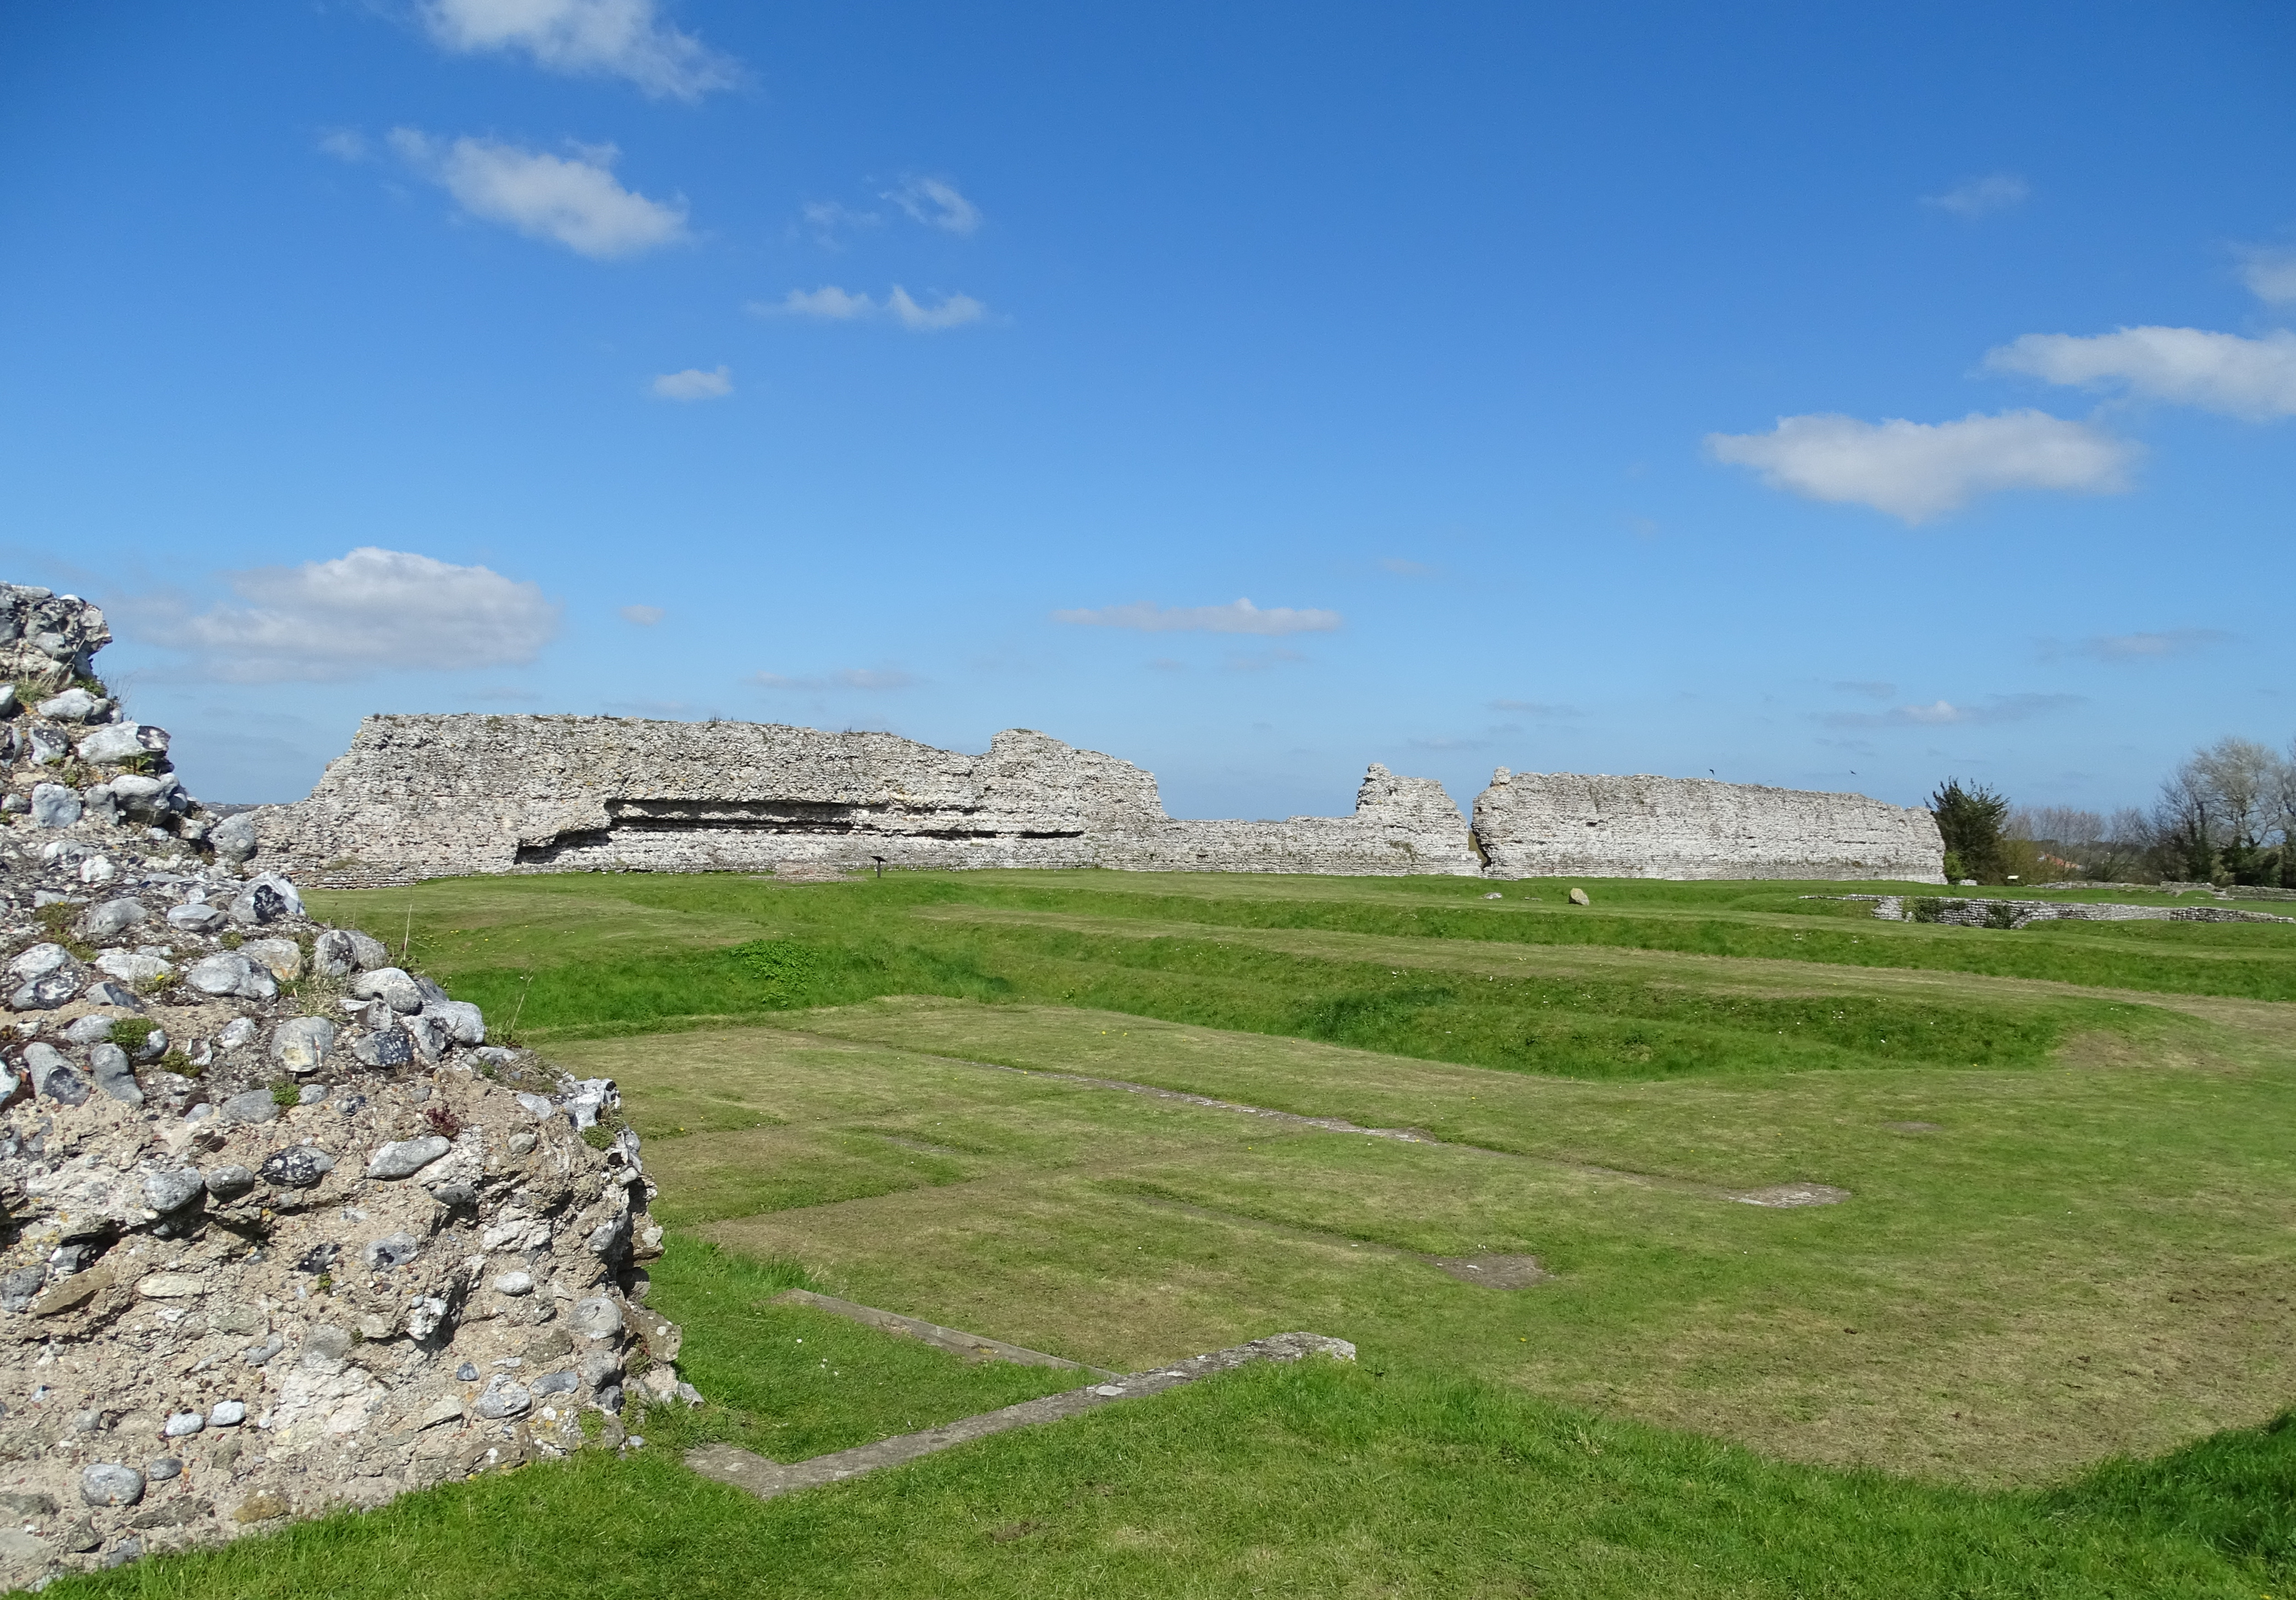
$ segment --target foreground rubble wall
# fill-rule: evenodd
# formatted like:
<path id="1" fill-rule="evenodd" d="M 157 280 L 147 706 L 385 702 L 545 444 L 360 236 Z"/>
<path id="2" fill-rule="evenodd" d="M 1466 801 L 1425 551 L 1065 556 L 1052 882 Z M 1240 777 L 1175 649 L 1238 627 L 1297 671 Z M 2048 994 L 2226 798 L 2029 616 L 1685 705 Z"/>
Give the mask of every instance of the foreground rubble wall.
<path id="1" fill-rule="evenodd" d="M 1128 762 L 1023 729 L 998 733 L 982 756 L 946 751 L 884 733 L 830 733 L 778 725 L 666 722 L 611 717 L 371 716 L 307 800 L 251 813 L 266 858 L 291 864 L 313 882 L 349 885 L 464 874 L 579 870 L 771 871 L 784 867 L 1081 867 L 1357 874 L 1476 873 L 1464 816 L 1438 783 L 1370 768 L 1352 816 L 1269 822 L 1178 822 L 1164 813 L 1153 775 Z"/>
<path id="2" fill-rule="evenodd" d="M 1474 828 L 1494 878 L 1571 875 L 1669 879 L 1871 879 L 1943 883 L 1942 842 L 1931 814 L 1853 794 L 1796 791 L 1706 780 L 1511 772 L 1502 767 L 1474 804 Z"/>
<path id="3" fill-rule="evenodd" d="M 166 731 L 129 721 L 93 670 L 107 633 L 100 611 L 67 595 L 0 584 L 0 1588 L 196 1545 L 582 1447 L 619 1445 L 628 1405 L 695 1399 L 676 1376 L 679 1330 L 644 1306 L 647 1262 L 661 1251 L 636 1135 L 621 1123 L 611 1080 L 578 1081 L 488 1034 L 487 1020 L 366 935 L 311 921 L 294 882 L 258 863 L 246 818 L 215 819 L 174 778 Z"/>

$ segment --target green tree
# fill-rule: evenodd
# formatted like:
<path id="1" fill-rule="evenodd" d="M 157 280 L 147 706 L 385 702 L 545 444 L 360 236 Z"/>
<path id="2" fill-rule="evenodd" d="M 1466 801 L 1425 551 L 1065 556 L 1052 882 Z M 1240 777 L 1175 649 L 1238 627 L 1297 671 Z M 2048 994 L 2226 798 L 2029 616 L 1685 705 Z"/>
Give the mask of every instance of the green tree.
<path id="1" fill-rule="evenodd" d="M 1951 776 L 1931 795 L 1931 807 L 1945 846 L 1948 878 L 1969 877 L 1988 884 L 2002 882 L 2007 870 L 2005 829 L 2010 808 L 2008 799 L 1980 784 L 1965 787 Z"/>

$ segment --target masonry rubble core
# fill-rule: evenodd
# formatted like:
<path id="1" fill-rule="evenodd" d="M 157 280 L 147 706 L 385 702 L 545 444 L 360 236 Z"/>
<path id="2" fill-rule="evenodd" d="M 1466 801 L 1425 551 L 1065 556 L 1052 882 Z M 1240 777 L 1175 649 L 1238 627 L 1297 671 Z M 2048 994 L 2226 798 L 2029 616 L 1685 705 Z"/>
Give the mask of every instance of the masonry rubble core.
<path id="1" fill-rule="evenodd" d="M 0 1589 L 208 1542 L 596 1443 L 620 1445 L 626 1404 L 698 1401 L 675 1368 L 680 1331 L 642 1303 L 661 1240 L 636 1136 L 620 1124 L 611 1080 L 575 1081 L 529 1052 L 488 1041 L 486 1019 L 362 933 L 312 923 L 281 863 L 255 861 L 257 832 L 243 816 L 219 820 L 186 794 L 171 767 L 168 733 L 128 720 L 93 670 L 109 632 L 97 608 L 42 588 L 0 587 Z"/>
<path id="2" fill-rule="evenodd" d="M 579 870 L 665 871 L 1017 867 L 1396 875 L 1858 879 L 1943 882 L 1941 842 L 1931 814 L 1858 796 L 1660 777 L 1498 772 L 1475 803 L 1472 827 L 1439 782 L 1369 767 L 1351 816 L 1263 821 L 1178 821 L 1164 813 L 1154 775 L 1126 761 L 1024 729 L 999 732 L 982 756 L 946 751 L 882 732 L 832 733 L 779 725 L 671 722 L 598 717 L 459 715 L 371 716 L 307 800 L 249 813 L 264 857 L 331 887 L 452 875 Z"/>

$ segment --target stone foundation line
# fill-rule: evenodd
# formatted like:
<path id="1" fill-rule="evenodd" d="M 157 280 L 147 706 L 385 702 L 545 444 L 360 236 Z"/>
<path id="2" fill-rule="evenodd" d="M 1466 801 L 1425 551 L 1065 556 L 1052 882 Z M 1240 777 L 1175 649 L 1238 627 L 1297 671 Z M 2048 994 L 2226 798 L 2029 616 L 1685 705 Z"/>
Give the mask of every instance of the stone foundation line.
<path id="1" fill-rule="evenodd" d="M 1357 1352 L 1351 1342 L 1309 1333 L 1295 1332 L 1275 1335 L 1151 1370 L 983 1413 L 947 1424 L 785 1465 L 739 1447 L 716 1443 L 688 1450 L 684 1461 L 694 1472 L 767 1499 L 805 1488 L 842 1481 L 1011 1430 L 1071 1417 L 1118 1401 L 1154 1395 L 1260 1360 L 1298 1361 L 1314 1354 L 1352 1362 Z"/>
<path id="2" fill-rule="evenodd" d="M 773 1297 L 773 1303 L 795 1305 L 825 1312 L 890 1333 L 914 1338 L 976 1363 L 993 1359 L 1011 1364 L 1075 1370 L 1112 1379 L 1121 1374 L 1080 1362 L 814 1292 L 795 1288 Z"/>
<path id="3" fill-rule="evenodd" d="M 2016 930 L 2038 922 L 2057 920 L 2114 922 L 2145 920 L 2208 923 L 2296 923 L 2296 917 L 2212 905 L 2169 907 L 2089 902 L 2046 902 L 2002 898 L 1936 897 L 1847 894 L 1803 896 L 1800 898 L 1874 904 L 1873 917 L 1878 920 L 1930 922 L 1947 925 Z"/>
<path id="4" fill-rule="evenodd" d="M 1130 1094 L 1208 1109 L 1251 1116 L 1282 1125 L 1452 1150 L 1709 1198 L 1781 1210 L 1839 1203 L 1852 1197 L 1849 1191 L 1824 1184 L 1797 1182 L 1747 1190 L 1730 1190 L 1691 1180 L 1443 1139 L 1414 1129 L 1373 1128 L 1336 1118 L 1309 1116 L 1136 1082 L 913 1051 L 933 1061 Z"/>

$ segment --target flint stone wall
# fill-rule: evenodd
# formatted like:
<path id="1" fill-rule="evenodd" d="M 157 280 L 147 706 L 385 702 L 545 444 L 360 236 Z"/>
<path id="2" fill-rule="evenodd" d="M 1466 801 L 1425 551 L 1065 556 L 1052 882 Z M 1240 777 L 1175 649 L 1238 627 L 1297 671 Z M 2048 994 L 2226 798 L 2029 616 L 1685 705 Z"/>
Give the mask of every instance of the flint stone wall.
<path id="1" fill-rule="evenodd" d="M 1377 874 L 1477 873 L 1464 817 L 1438 783 L 1370 768 L 1351 816 L 1265 822 L 1175 820 L 1164 813 L 1154 776 L 1130 763 L 1026 730 L 1004 731 L 982 756 L 946 751 L 883 733 L 831 733 L 777 725 L 660 722 L 609 717 L 372 716 L 306 801 L 251 812 L 262 851 L 322 882 L 349 885 L 455 874 L 582 870 L 756 871 L 812 867 L 1109 867 Z"/>
<path id="2" fill-rule="evenodd" d="M 264 857 L 330 886 L 361 886 L 446 875 L 582 870 L 804 872 L 869 867 L 1058 867 L 1387 875 L 1871 878 L 1941 882 L 1941 845 L 1930 814 L 1864 798 L 1688 780 L 1499 774 L 1477 802 L 1474 830 L 1439 783 L 1370 767 L 1349 816 L 1185 822 L 1165 814 L 1154 776 L 1128 762 L 1023 729 L 999 733 L 981 756 L 946 751 L 884 733 L 828 733 L 787 726 L 576 717 L 372 716 L 307 800 L 249 814 Z"/>
<path id="3" fill-rule="evenodd" d="M 1895 807 L 1864 796 L 1638 775 L 1620 776 L 1509 772 L 1502 767 L 1474 805 L 1474 827 L 1492 878 L 1575 875 L 1669 879 L 1876 879 L 1943 883 L 1942 843 L 1933 818 L 1926 809 Z"/>

